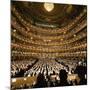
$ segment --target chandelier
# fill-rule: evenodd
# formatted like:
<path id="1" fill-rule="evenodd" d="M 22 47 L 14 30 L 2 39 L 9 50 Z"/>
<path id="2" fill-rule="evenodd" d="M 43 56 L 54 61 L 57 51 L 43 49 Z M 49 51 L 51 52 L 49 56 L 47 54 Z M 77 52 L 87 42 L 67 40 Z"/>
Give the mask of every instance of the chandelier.
<path id="1" fill-rule="evenodd" d="M 51 12 L 54 8 L 54 4 L 52 3 L 44 3 L 44 7 L 46 11 Z"/>

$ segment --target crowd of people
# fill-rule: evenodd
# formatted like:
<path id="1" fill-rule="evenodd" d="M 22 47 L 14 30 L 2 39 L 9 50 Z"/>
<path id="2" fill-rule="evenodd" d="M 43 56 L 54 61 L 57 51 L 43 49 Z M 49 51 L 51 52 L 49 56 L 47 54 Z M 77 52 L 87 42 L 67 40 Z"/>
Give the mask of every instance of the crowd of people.
<path id="1" fill-rule="evenodd" d="M 19 77 L 24 77 L 24 73 L 32 67 L 33 67 L 34 63 L 35 65 L 38 60 L 24 60 L 26 61 L 22 60 L 24 61 L 12 61 L 11 68 L 11 76 L 12 78 Z"/>
<path id="2" fill-rule="evenodd" d="M 15 61 L 12 65 L 12 67 L 14 67 L 16 71 L 15 65 L 17 67 L 18 65 L 18 69 L 22 68 L 24 63 L 24 67 L 25 70 L 22 76 L 25 77 L 23 76 L 27 77 L 30 76 L 30 77 L 34 76 L 38 78 L 37 79 L 32 85 L 32 86 L 26 84 L 24 85 L 20 85 L 22 86 L 18 88 L 36 88 L 51 87 L 65 86 L 78 85 L 86 85 L 87 83 L 87 63 L 84 59 L 84 61 L 77 61 L 79 62 L 75 61 L 67 60 L 68 61 L 64 60 L 65 61 L 61 60 L 62 61 L 58 60 L 39 60 L 37 61 L 28 61 L 22 62 L 22 65 L 20 62 L 20 66 L 18 62 L 17 61 L 17 65 L 16 62 Z M 76 79 L 73 81 L 68 79 L 68 75 L 72 75 L 70 74 L 77 74 L 79 78 L 79 83 L 78 80 Z M 33 63 L 33 66 L 28 68 L 29 69 L 25 69 L 31 64 L 32 65 Z M 17 74 L 13 76 L 14 77 L 16 77 Z M 14 71 L 13 68 L 12 69 L 12 71 Z"/>

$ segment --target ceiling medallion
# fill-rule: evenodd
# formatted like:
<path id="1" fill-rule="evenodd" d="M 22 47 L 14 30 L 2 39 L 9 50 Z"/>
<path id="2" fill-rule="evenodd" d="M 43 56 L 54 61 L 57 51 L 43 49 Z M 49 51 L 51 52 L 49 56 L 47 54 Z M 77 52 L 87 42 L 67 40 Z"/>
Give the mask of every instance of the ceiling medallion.
<path id="1" fill-rule="evenodd" d="M 51 12 L 54 8 L 54 4 L 52 3 L 44 3 L 44 9 L 45 7 L 46 11 Z"/>

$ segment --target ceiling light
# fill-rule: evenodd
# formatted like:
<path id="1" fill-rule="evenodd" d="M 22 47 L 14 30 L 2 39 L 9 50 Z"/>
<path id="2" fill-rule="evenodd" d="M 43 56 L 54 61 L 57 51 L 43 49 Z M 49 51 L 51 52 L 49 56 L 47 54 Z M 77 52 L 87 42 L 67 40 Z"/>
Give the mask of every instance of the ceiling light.
<path id="1" fill-rule="evenodd" d="M 54 8 L 54 4 L 52 3 L 44 3 L 44 9 L 45 7 L 46 11 L 51 12 Z"/>
<path id="2" fill-rule="evenodd" d="M 12 78 L 12 82 L 16 82 L 16 81 L 15 77 L 13 80 Z"/>

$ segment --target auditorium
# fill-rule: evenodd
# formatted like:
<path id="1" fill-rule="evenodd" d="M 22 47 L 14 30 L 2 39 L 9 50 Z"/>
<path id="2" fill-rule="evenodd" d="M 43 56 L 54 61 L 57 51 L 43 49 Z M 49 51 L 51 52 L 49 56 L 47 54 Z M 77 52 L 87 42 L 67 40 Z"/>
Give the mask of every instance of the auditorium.
<path id="1" fill-rule="evenodd" d="M 64 4 L 47 2 L 41 2 L 21 1 L 11 1 L 11 69 L 10 73 L 11 81 L 11 90 L 22 89 L 40 88 L 57 87 L 70 86 L 87 85 L 87 7 L 88 6 L 84 5 Z"/>

